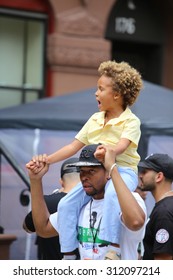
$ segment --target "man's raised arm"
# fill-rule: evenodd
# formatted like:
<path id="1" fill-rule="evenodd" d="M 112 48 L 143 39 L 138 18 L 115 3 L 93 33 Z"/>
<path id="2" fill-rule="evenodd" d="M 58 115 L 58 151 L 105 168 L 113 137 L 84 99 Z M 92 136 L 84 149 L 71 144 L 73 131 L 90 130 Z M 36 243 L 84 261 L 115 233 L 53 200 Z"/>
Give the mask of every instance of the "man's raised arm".
<path id="1" fill-rule="evenodd" d="M 57 236 L 58 234 L 56 230 L 54 229 L 49 221 L 49 218 L 50 214 L 46 205 L 43 193 L 42 179 L 43 177 L 47 172 L 49 168 L 48 164 L 42 163 L 42 167 L 39 173 L 35 174 L 32 170 L 28 169 L 28 173 L 30 180 L 31 198 L 31 202 L 32 214 L 35 227 L 37 235 L 38 235 L 45 238 L 50 237 Z"/>

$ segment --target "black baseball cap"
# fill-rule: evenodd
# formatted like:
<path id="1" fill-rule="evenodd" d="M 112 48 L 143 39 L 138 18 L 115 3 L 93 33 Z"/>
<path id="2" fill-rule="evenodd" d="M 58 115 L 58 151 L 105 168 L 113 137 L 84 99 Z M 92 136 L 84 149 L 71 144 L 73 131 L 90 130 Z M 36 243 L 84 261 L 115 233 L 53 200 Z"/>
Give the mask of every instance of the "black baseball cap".
<path id="1" fill-rule="evenodd" d="M 164 176 L 169 179 L 172 179 L 173 181 L 173 159 L 167 154 L 161 154 L 157 153 L 155 154 L 151 154 L 150 156 L 146 157 L 144 161 L 139 162 L 138 167 L 140 168 L 144 168 L 153 170 L 157 172 L 163 172 Z"/>
<path id="2" fill-rule="evenodd" d="M 60 174 L 61 174 L 61 178 L 62 178 L 64 174 L 76 172 L 79 172 L 79 168 L 78 168 L 75 166 L 71 167 L 73 166 L 69 166 L 69 164 L 75 163 L 78 159 L 77 157 L 72 157 L 74 158 L 70 158 L 64 161 L 61 167 Z"/>
<path id="3" fill-rule="evenodd" d="M 70 166 L 82 167 L 83 166 L 103 166 L 101 162 L 100 162 L 95 158 L 94 154 L 99 144 L 91 144 L 93 145 L 88 145 L 83 148 L 81 152 L 78 160 L 74 163 L 69 165 Z"/>

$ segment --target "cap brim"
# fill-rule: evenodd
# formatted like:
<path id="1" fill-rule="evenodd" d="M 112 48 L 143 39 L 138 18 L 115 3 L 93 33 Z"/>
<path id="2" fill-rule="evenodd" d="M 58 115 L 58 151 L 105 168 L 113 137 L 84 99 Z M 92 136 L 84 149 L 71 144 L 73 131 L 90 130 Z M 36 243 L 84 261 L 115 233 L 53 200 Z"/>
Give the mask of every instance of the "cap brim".
<path id="1" fill-rule="evenodd" d="M 145 162 L 139 162 L 138 167 L 149 169 L 152 168 L 151 165 L 150 165 Z"/>
<path id="2" fill-rule="evenodd" d="M 79 172 L 79 168 L 76 168 L 76 166 L 65 166 L 69 168 L 64 169 L 61 173 L 61 177 L 62 179 L 63 175 L 71 173 L 78 173 Z"/>
<path id="3" fill-rule="evenodd" d="M 70 167 L 71 166 L 72 167 L 77 166 L 75 167 L 89 166 L 101 166 L 102 164 L 101 163 L 97 163 L 85 162 L 79 161 L 81 162 L 78 162 L 66 165 Z"/>

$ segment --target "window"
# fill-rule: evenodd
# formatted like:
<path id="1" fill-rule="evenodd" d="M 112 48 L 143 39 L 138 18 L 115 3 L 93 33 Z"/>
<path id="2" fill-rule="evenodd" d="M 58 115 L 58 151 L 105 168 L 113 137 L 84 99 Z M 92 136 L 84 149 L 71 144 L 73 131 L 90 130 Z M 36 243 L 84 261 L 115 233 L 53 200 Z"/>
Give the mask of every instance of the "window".
<path id="1" fill-rule="evenodd" d="M 44 95 L 45 81 L 45 45 L 46 23 L 46 15 L 42 14 L 26 12 L 18 12 L 14 10 L 0 9 L 0 82 L 0 108 L 7 107 L 29 102 L 36 100 Z"/>

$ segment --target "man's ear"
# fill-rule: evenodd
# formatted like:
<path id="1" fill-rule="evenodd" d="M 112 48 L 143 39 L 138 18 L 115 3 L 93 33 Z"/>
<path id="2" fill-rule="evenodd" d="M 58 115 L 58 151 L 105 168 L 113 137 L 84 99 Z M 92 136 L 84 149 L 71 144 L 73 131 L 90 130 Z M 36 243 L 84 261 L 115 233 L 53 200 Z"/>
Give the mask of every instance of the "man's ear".
<path id="1" fill-rule="evenodd" d="M 63 188 L 63 181 L 60 177 L 59 182 L 60 184 Z"/>
<path id="2" fill-rule="evenodd" d="M 158 172 L 156 178 L 156 182 L 161 182 L 159 181 L 163 180 L 164 175 L 163 172 Z"/>

